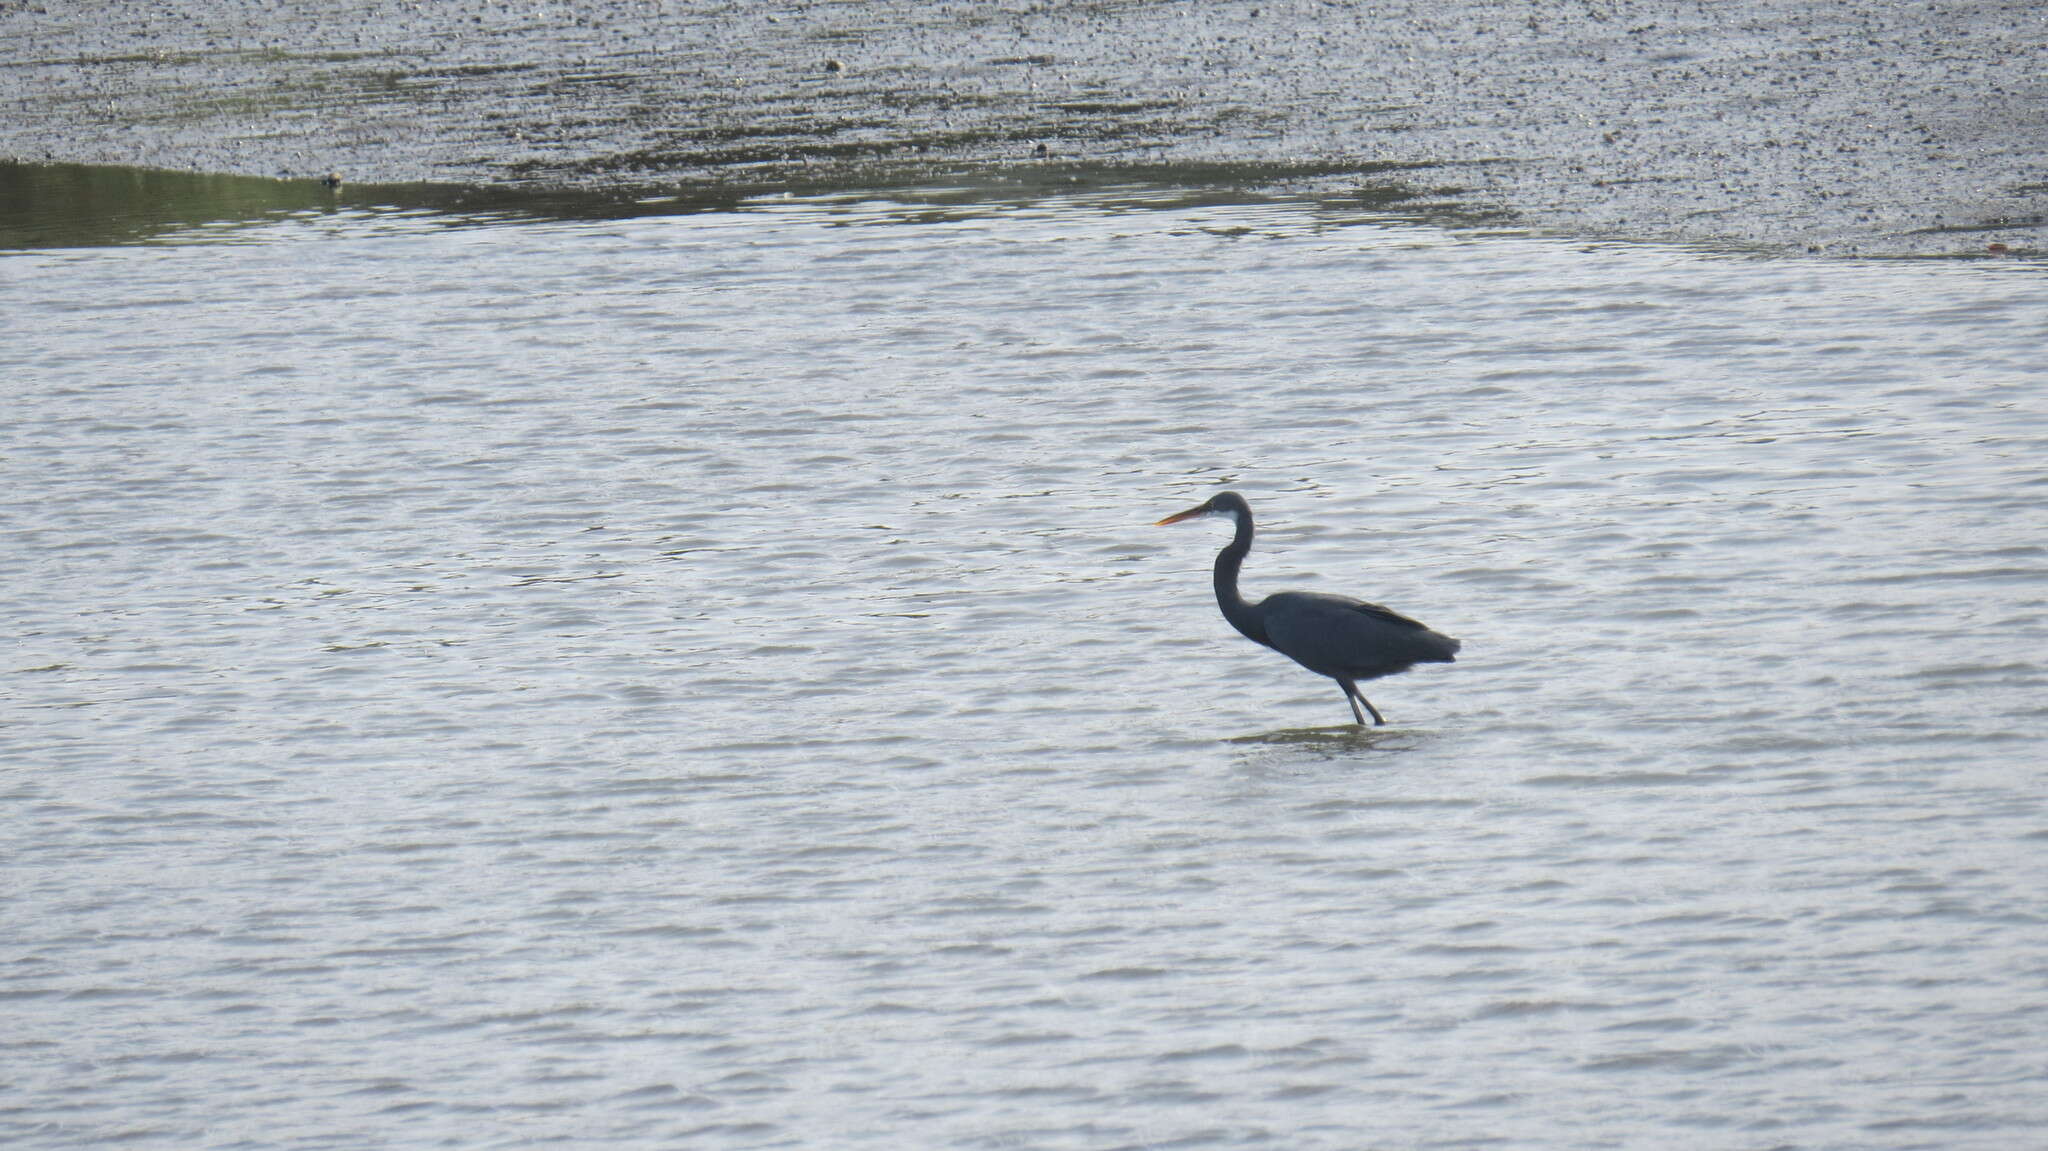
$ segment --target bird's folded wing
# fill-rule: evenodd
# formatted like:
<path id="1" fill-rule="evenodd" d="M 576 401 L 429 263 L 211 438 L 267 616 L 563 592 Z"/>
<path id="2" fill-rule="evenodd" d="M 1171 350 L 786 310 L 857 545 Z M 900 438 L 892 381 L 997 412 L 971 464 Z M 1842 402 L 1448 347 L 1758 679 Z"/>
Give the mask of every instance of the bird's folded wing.
<path id="1" fill-rule="evenodd" d="M 1362 602 L 1357 602 L 1349 606 L 1358 613 L 1382 621 L 1418 630 L 1428 630 L 1427 625 L 1392 610 L 1382 605 Z"/>

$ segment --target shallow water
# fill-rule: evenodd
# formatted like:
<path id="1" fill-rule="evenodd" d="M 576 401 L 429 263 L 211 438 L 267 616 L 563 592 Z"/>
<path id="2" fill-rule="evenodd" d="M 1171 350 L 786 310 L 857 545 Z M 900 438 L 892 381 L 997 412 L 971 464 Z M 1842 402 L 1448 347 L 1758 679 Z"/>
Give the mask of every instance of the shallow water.
<path id="1" fill-rule="evenodd" d="M 1131 193 L 964 204 L 916 195 L 778 200 L 667 218 L 453 227 L 433 212 L 313 211 L 136 246 L 0 256 L 9 419 L 0 427 L 4 885 L 2 1134 L 12 1146 L 1119 1146 L 2016 1147 L 2048 1121 L 2048 928 L 2041 911 L 2048 524 L 2048 279 L 2028 264 L 1791 262 L 1410 226 L 1310 203 L 1198 204 Z M 1366 685 L 1390 727 L 1353 730 L 1338 689 L 1231 634 L 1207 591 L 1222 525 L 1148 526 L 1223 485 L 1245 492 L 1263 519 L 1247 590 L 1312 587 L 1374 597 L 1465 640 L 1461 661 Z"/>

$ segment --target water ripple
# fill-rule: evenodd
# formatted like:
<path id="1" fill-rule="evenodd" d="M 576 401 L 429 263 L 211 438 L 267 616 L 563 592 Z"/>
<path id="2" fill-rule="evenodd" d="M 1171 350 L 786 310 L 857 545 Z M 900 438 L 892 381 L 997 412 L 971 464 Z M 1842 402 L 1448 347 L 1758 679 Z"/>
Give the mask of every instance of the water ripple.
<path id="1" fill-rule="evenodd" d="M 1794 263 L 1381 224 L 1291 204 L 1149 203 L 1081 195 L 1017 204 L 822 197 L 650 220 L 450 230 L 427 218 L 296 218 L 240 230 L 237 242 L 8 258 L 10 420 L 0 431 L 0 606 L 14 644 L 0 669 L 0 820 L 6 821 L 9 1146 L 356 1146 L 397 1142 L 675 1146 L 1385 1145 L 2015 1147 L 2048 1121 L 2033 1083 L 2048 940 L 2034 887 L 2048 839 L 2035 773 L 2043 719 L 2042 280 L 2016 264 Z M 1249 493 L 1263 525 L 1246 582 L 1368 594 L 1466 639 L 1460 661 L 1373 684 L 1388 729 L 1351 728 L 1337 690 L 1232 635 L 1207 597 L 1214 532 L 1146 526 L 1224 484 Z"/>

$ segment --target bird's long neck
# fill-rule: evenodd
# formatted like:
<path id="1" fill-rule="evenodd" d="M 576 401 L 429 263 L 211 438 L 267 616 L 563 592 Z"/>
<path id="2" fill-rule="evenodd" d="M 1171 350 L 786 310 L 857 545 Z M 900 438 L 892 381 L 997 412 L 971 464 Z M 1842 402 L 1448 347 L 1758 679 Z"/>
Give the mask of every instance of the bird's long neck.
<path id="1" fill-rule="evenodd" d="M 1256 642 L 1270 645 L 1258 607 L 1246 602 L 1238 590 L 1238 578 L 1242 563 L 1250 549 L 1254 533 L 1253 523 L 1249 514 L 1240 513 L 1235 517 L 1236 531 L 1233 541 L 1218 554 L 1214 569 L 1214 588 L 1219 607 L 1228 622 L 1242 634 Z"/>

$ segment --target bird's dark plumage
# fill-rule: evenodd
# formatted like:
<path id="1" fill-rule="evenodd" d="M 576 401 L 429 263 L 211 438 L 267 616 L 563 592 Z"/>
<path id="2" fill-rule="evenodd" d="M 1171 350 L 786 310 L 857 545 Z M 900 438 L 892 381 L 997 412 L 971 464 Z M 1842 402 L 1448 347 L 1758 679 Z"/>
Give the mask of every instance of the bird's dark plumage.
<path id="1" fill-rule="evenodd" d="M 1360 725 L 1365 722 L 1361 704 L 1378 725 L 1385 722 L 1376 708 L 1359 693 L 1357 682 L 1402 672 L 1418 662 L 1453 662 L 1461 642 L 1382 606 L 1336 595 L 1306 592 L 1279 592 L 1254 605 L 1244 600 L 1237 589 L 1238 574 L 1255 532 L 1251 512 L 1242 495 L 1226 491 L 1197 506 L 1158 522 L 1162 525 L 1206 515 L 1229 515 L 1236 523 L 1236 537 L 1216 557 L 1214 581 L 1218 604 L 1227 620 L 1244 635 L 1287 656 L 1308 669 L 1336 680 Z"/>

